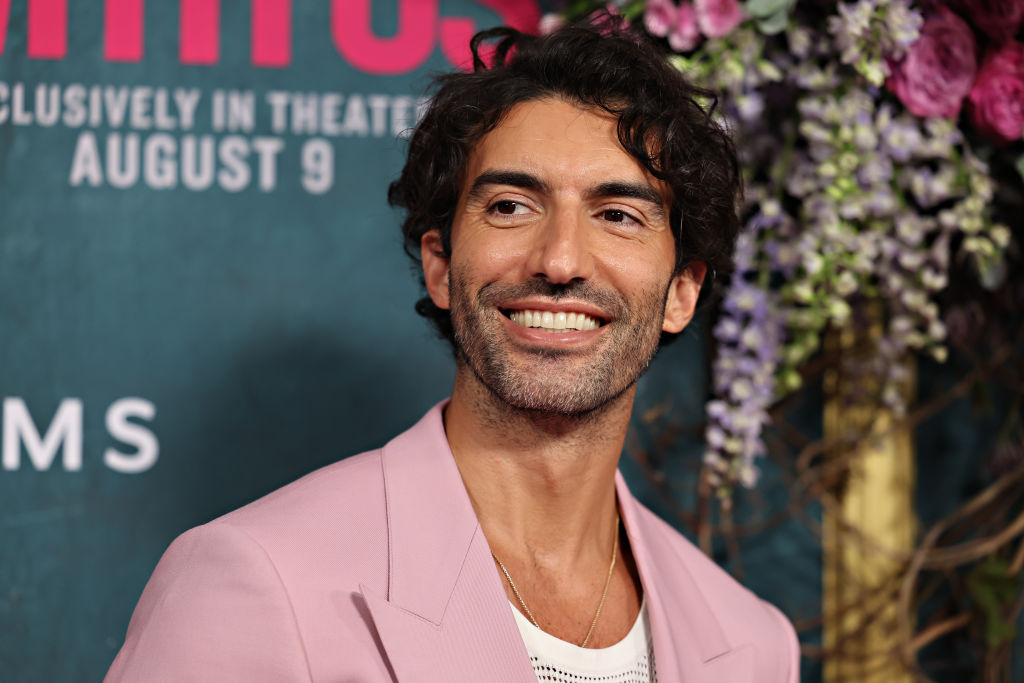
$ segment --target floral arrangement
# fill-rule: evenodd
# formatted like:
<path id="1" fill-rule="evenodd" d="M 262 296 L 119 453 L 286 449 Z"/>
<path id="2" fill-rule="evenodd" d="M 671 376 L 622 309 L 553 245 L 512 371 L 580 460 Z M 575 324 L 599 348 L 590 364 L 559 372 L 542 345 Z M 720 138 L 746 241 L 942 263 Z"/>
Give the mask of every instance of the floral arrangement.
<path id="1" fill-rule="evenodd" d="M 718 113 L 734 134 L 745 175 L 744 227 L 713 334 L 717 343 L 712 399 L 707 406 L 705 464 L 719 493 L 727 498 L 734 484 L 755 485 L 771 407 L 803 385 L 802 367 L 820 352 L 825 331 L 880 323 L 882 330 L 869 353 L 840 356 L 843 372 L 866 381 L 850 383 L 872 393 L 871 401 L 899 414 L 905 410 L 906 358 L 921 352 L 941 362 L 947 357 L 949 316 L 957 313 L 943 303 L 952 281 L 972 280 L 991 291 L 1005 285 L 1009 259 L 1019 259 L 1019 241 L 998 214 L 992 165 L 1024 171 L 1024 43 L 1018 41 L 1024 19 L 1024 0 L 959 0 L 946 3 L 908 0 L 853 0 L 846 2 L 779 0 L 655 0 L 611 3 L 575 0 L 561 14 L 571 18 L 603 9 L 621 14 L 665 43 L 671 63 L 699 84 L 720 94 Z"/>

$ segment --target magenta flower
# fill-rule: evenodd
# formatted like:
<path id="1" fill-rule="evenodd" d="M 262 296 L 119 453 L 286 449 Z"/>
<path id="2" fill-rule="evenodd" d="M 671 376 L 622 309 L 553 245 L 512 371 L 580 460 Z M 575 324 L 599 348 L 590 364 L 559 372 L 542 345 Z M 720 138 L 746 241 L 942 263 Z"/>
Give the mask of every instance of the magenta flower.
<path id="1" fill-rule="evenodd" d="M 970 91 L 977 71 L 975 38 L 970 28 L 959 16 L 943 6 L 939 6 L 936 12 L 925 21 L 918 40 L 910 46 L 904 59 L 893 67 L 893 73 L 885 84 L 900 100 L 910 112 L 920 117 L 937 117 L 956 118 L 963 101 Z"/>
<path id="2" fill-rule="evenodd" d="M 538 30 L 539 35 L 545 36 L 550 34 L 562 27 L 565 22 L 564 17 L 556 13 L 547 13 L 542 16 Z"/>
<path id="3" fill-rule="evenodd" d="M 1024 44 L 1010 41 L 987 54 L 969 96 L 971 119 L 975 126 L 988 137 L 1002 144 L 1020 139 L 1024 133 Z"/>
<path id="4" fill-rule="evenodd" d="M 677 52 L 685 52 L 694 49 L 700 41 L 700 33 L 698 29 L 694 7 L 688 2 L 683 2 L 680 6 L 676 6 L 671 0 L 652 0 L 645 5 L 644 20 L 645 27 L 650 34 L 659 37 L 667 37 L 670 47 Z"/>
<path id="5" fill-rule="evenodd" d="M 700 41 L 700 33 L 698 29 L 698 23 L 693 5 L 688 2 L 684 2 L 678 8 L 675 25 L 668 35 L 668 40 L 672 49 L 677 52 L 685 52 L 694 49 Z"/>
<path id="6" fill-rule="evenodd" d="M 643 20 L 646 30 L 652 35 L 658 37 L 666 37 L 670 31 L 674 28 L 678 11 L 675 5 L 669 0 L 650 0 L 645 7 Z"/>
<path id="7" fill-rule="evenodd" d="M 738 0 L 694 0 L 694 5 L 697 24 L 702 34 L 711 38 L 717 38 L 726 36 L 745 18 Z"/>
<path id="8" fill-rule="evenodd" d="M 1014 37 L 1024 21 L 1024 0 L 960 0 L 959 5 L 973 24 L 997 42 L 1003 42 Z"/>

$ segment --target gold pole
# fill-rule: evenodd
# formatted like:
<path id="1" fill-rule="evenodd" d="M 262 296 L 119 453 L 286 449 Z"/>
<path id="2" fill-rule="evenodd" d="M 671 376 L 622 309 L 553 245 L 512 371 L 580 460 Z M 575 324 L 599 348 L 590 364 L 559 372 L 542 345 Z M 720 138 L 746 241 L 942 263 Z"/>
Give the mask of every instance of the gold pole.
<path id="1" fill-rule="evenodd" d="M 912 549 L 916 525 L 913 503 L 914 479 L 914 453 L 911 429 L 900 426 L 895 415 L 878 405 L 850 404 L 842 399 L 849 383 L 858 380 L 833 369 L 825 378 L 824 435 L 826 443 L 841 444 L 828 456 L 841 473 L 838 484 L 832 489 L 837 504 L 823 511 L 823 598 L 825 659 L 823 680 L 827 683 L 909 683 L 914 678 L 901 664 L 895 650 L 899 633 L 896 589 L 900 563 L 896 558 Z M 872 308 L 869 327 L 832 333 L 826 341 L 826 348 L 835 353 L 858 353 L 881 335 L 881 310 Z M 903 388 L 908 399 L 913 390 L 913 368 L 907 360 L 910 379 Z M 868 387 L 867 395 L 877 395 L 876 387 Z"/>

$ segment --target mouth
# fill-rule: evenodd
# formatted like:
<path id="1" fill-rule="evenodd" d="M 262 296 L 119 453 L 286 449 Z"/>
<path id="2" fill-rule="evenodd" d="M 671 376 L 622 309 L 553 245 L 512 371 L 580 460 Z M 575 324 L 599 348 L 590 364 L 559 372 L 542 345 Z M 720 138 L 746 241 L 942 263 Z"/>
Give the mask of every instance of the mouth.
<path id="1" fill-rule="evenodd" d="M 606 324 L 606 320 L 583 312 L 570 310 L 501 309 L 502 314 L 513 322 L 523 327 L 537 329 L 544 332 L 559 333 L 594 330 Z"/>

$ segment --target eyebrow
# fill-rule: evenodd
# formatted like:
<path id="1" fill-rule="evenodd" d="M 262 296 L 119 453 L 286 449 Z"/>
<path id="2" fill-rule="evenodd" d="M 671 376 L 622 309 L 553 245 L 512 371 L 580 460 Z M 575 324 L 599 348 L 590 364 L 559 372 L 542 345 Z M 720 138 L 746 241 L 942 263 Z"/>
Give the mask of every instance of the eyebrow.
<path id="1" fill-rule="evenodd" d="M 471 199 L 479 197 L 485 187 L 492 185 L 506 185 L 545 193 L 550 192 L 550 187 L 539 178 L 527 172 L 508 170 L 492 170 L 483 171 L 475 180 L 466 196 Z"/>
<path id="2" fill-rule="evenodd" d="M 481 173 L 474 181 L 467 195 L 469 199 L 478 198 L 485 187 L 493 185 L 504 185 L 546 193 L 550 193 L 550 186 L 535 175 L 527 172 L 514 170 L 489 169 Z M 617 197 L 638 199 L 652 205 L 653 212 L 663 218 L 665 214 L 661 195 L 649 184 L 624 181 L 611 181 L 597 185 L 586 192 L 587 198 Z"/>
<path id="3" fill-rule="evenodd" d="M 601 184 L 587 192 L 588 197 L 594 198 L 605 197 L 612 198 L 617 197 L 638 199 L 652 205 L 652 210 L 658 217 L 663 218 L 665 214 L 661 195 L 650 185 L 646 183 L 639 183 L 614 181 Z"/>

